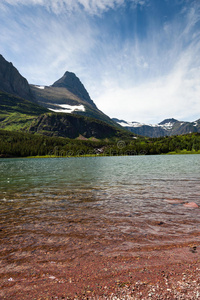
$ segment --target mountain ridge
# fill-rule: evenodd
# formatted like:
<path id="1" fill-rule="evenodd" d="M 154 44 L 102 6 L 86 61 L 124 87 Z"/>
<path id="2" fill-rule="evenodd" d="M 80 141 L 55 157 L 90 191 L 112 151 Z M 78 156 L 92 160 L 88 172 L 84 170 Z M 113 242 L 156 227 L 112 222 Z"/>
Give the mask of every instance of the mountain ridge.
<path id="1" fill-rule="evenodd" d="M 197 120 L 193 122 L 180 121 L 173 118 L 169 118 L 164 120 L 157 124 L 147 124 L 136 122 L 128 122 L 124 120 L 120 120 L 116 118 L 113 118 L 113 120 L 123 127 L 135 134 L 136 134 L 148 137 L 157 137 L 170 136 L 184 134 L 199 132 L 200 132 L 200 119 Z"/>

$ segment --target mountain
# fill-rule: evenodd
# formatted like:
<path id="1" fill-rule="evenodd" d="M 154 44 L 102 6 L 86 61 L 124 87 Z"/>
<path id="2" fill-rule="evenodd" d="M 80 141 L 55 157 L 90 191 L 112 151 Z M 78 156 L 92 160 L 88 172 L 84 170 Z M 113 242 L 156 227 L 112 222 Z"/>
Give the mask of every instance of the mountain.
<path id="1" fill-rule="evenodd" d="M 30 85 L 26 79 L 20 74 L 13 64 L 8 62 L 0 54 L 0 129 L 12 131 L 23 131 L 51 136 L 58 136 L 74 138 L 95 138 L 99 139 L 127 134 L 122 127 L 118 125 L 96 107 L 84 86 L 76 75 L 70 72 L 66 72 L 63 77 L 50 86 Z"/>
<path id="2" fill-rule="evenodd" d="M 170 136 L 175 135 L 186 134 L 196 132 L 200 132 L 200 119 L 197 119 L 199 120 L 193 122 L 189 122 L 179 121 L 173 118 L 164 120 L 158 124 L 153 125 L 149 125 L 137 122 L 128 122 L 126 121 L 113 118 L 113 122 L 114 121 L 123 127 L 127 129 L 133 133 L 136 134 L 143 136 L 151 137 L 155 137 Z"/>
<path id="3" fill-rule="evenodd" d="M 62 77 L 50 86 L 46 86 L 30 85 L 31 89 L 37 100 L 41 105 L 46 107 L 53 111 L 59 112 L 60 111 L 67 113 L 71 110 L 76 111 L 76 112 L 81 111 L 85 112 L 85 106 L 90 108 L 97 109 L 96 105 L 94 103 L 91 99 L 87 91 L 84 86 L 79 79 L 74 73 L 67 71 Z M 73 110 L 74 106 L 76 108 Z"/>
<path id="4" fill-rule="evenodd" d="M 103 121 L 110 125 L 120 128 L 120 126 L 98 109 L 93 101 L 90 97 L 89 94 L 77 76 L 73 73 L 67 71 L 62 77 L 50 86 L 46 86 L 30 85 L 31 90 L 37 102 L 41 105 L 45 107 L 54 112 L 71 113 L 75 114 L 94 118 L 98 120 Z"/>
<path id="5" fill-rule="evenodd" d="M 9 93 L 13 95 L 18 96 L 27 100 L 34 101 L 34 98 L 32 93 L 28 82 L 18 71 L 13 65 L 13 64 L 6 61 L 2 55 L 0 55 L 0 90 Z"/>
<path id="6" fill-rule="evenodd" d="M 84 86 L 79 79 L 75 74 L 71 72 L 67 72 L 58 80 L 49 86 L 44 86 L 29 84 L 28 82 L 19 72 L 13 65 L 11 62 L 6 61 L 4 57 L 0 54 L 0 91 L 28 100 L 44 107 L 53 112 L 72 113 L 85 116 L 91 117 L 105 122 L 111 125 L 117 127 L 115 122 L 97 108 L 94 102 L 93 102 Z M 119 129 L 120 127 L 118 124 L 117 126 Z"/>
<path id="7" fill-rule="evenodd" d="M 97 107 L 91 99 L 87 91 L 84 86 L 79 79 L 74 73 L 70 72 L 67 71 L 63 76 L 62 78 L 61 78 L 52 85 L 52 87 L 65 88 L 73 94 L 77 96 L 79 98 L 84 100 L 90 104 L 95 108 Z"/>

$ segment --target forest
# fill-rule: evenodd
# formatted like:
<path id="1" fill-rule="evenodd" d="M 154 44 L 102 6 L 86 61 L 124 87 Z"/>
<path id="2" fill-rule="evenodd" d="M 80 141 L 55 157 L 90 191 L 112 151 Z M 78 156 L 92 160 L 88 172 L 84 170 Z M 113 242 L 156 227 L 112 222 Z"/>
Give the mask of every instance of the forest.
<path id="1" fill-rule="evenodd" d="M 36 156 L 61 157 L 97 155 L 105 156 L 128 155 L 144 155 L 167 154 L 175 154 L 200 153 L 200 133 L 194 133 L 183 135 L 166 137 L 154 138 L 137 137 L 127 138 L 126 136 L 119 138 L 96 140 L 91 139 L 83 140 L 73 139 L 58 137 L 50 137 L 37 134 L 0 130 L 0 158 L 13 157 L 34 157 Z"/>

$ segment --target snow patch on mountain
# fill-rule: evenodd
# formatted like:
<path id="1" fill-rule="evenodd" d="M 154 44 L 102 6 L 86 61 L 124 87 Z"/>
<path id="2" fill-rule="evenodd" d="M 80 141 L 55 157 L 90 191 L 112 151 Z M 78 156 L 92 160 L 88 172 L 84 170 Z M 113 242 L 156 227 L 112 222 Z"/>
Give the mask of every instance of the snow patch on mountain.
<path id="1" fill-rule="evenodd" d="M 120 120 L 115 118 L 113 118 L 113 120 L 128 130 L 135 134 L 148 137 L 155 138 L 164 136 L 168 136 L 186 134 L 200 132 L 200 119 L 197 120 L 193 122 L 184 121 L 180 121 L 176 119 L 172 118 L 168 118 L 157 124 L 145 124 L 137 122 L 128 122 L 124 120 Z"/>
<path id="2" fill-rule="evenodd" d="M 79 105 L 75 106 L 75 105 L 62 104 L 61 105 L 59 104 L 53 104 L 58 107 L 59 107 L 58 109 L 54 109 L 50 108 L 48 109 L 54 112 L 61 113 L 72 113 L 76 111 L 80 111 L 85 112 L 85 108 L 84 105 Z"/>
<path id="3" fill-rule="evenodd" d="M 36 88 L 41 89 L 45 89 L 45 86 L 41 86 L 35 85 Z"/>
<path id="4" fill-rule="evenodd" d="M 169 122 L 161 125 L 159 124 L 155 126 L 157 126 L 165 129 L 166 130 L 171 130 L 173 128 L 174 122 Z"/>
<path id="5" fill-rule="evenodd" d="M 119 121 L 121 122 L 116 122 L 123 127 L 140 127 L 144 125 L 146 125 L 138 122 L 133 122 Z"/>
<path id="6" fill-rule="evenodd" d="M 117 123 L 123 127 L 131 127 L 136 128 L 144 126 L 157 127 L 158 127 L 162 128 L 166 130 L 170 130 L 172 129 L 174 124 L 177 121 L 175 120 L 170 121 L 168 119 L 166 122 L 164 121 L 158 124 L 146 124 L 133 121 L 135 122 L 129 122 L 122 120 L 118 120 Z"/>

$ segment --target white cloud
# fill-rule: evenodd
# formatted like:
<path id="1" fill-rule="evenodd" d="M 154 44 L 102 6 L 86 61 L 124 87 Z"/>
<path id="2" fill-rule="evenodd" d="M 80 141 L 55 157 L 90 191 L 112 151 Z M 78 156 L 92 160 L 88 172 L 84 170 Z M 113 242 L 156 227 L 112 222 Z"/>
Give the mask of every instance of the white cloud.
<path id="1" fill-rule="evenodd" d="M 107 88 L 105 88 L 105 93 L 101 94 L 96 100 L 97 106 L 110 116 L 129 121 L 138 121 L 146 123 L 156 123 L 166 118 L 173 117 L 182 120 L 187 120 L 194 121 L 200 117 L 200 103 L 199 99 L 200 91 L 200 68 L 199 61 L 196 67 L 191 68 L 191 51 L 183 55 L 174 67 L 174 69 L 167 75 L 148 82 L 142 83 L 126 89 L 112 83 L 107 82 Z"/>

